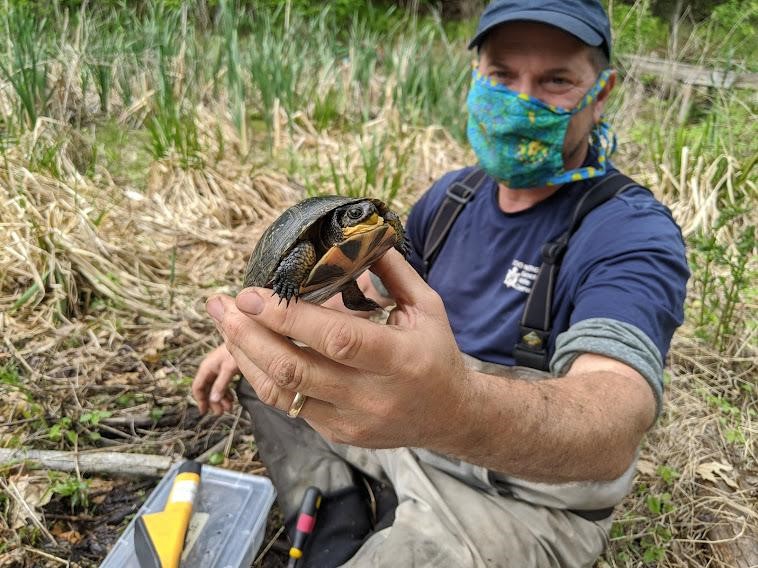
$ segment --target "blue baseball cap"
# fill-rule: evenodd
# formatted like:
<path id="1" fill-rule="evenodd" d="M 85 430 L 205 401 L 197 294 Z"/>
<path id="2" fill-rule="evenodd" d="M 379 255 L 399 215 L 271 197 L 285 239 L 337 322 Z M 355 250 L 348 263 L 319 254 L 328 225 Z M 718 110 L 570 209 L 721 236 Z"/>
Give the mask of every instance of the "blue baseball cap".
<path id="1" fill-rule="evenodd" d="M 469 49 L 480 46 L 487 33 L 500 24 L 513 21 L 528 21 L 544 23 L 557 27 L 575 36 L 586 44 L 595 47 L 602 47 L 606 54 L 610 59 L 611 45 L 611 31 L 609 18 L 604 8 L 598 0 L 494 0 L 486 7 L 480 18 L 476 33 L 469 45 Z"/>

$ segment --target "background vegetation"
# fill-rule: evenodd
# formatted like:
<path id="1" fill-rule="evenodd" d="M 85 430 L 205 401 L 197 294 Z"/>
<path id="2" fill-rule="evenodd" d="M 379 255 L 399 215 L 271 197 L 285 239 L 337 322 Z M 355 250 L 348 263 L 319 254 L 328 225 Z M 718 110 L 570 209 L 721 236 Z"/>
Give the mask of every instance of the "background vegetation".
<path id="1" fill-rule="evenodd" d="M 85 451 L 103 449 L 204 457 L 244 471 L 260 471 L 253 440 L 244 434 L 245 416 L 198 417 L 187 388 L 201 356 L 218 341 L 202 307 L 207 294 L 236 291 L 254 239 L 279 210 L 309 193 L 376 195 L 403 211 L 441 173 L 474 161 L 465 143 L 465 101 L 471 57 L 464 47 L 475 26 L 475 19 L 444 20 L 427 3 L 309 2 L 58 1 L 0 1 L 0 446 Z M 610 548 L 599 566 L 731 566 L 748 561 L 756 536 L 756 337 L 755 306 L 756 90 L 688 85 L 640 70 L 632 56 L 651 56 L 744 75 L 756 71 L 758 1 L 730 1 L 609 3 L 621 81 L 609 115 L 619 136 L 618 165 L 651 188 L 672 209 L 688 241 L 692 271 L 686 323 L 675 340 L 670 359 L 666 412 L 644 446 L 635 489 L 616 518 Z M 39 473 L 22 464 L 0 468 L 0 566 L 39 566 L 63 557 L 84 566 L 96 565 L 134 511 L 113 500 L 126 494 L 139 503 L 148 487 L 82 474 Z M 477 3 L 447 2 L 444 14 L 467 14 Z M 273 551 L 258 561 L 276 566 Z"/>

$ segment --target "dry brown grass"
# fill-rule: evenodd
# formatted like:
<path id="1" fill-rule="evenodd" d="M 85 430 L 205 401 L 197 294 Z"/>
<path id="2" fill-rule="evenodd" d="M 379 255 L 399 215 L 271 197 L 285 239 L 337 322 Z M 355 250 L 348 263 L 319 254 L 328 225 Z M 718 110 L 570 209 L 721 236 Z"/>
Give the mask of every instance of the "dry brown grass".
<path id="1" fill-rule="evenodd" d="M 744 395 L 742 385 L 755 382 L 756 369 L 755 360 L 729 360 L 687 337 L 681 330 L 673 344 L 670 361 L 665 413 L 647 436 L 641 453 L 634 493 L 625 500 L 616 518 L 617 524 L 606 560 L 609 566 L 638 566 L 630 550 L 660 549 L 662 556 L 654 564 L 669 567 L 712 566 L 726 567 L 755 565 L 758 518 L 756 511 L 758 479 L 755 451 L 756 426 L 754 397 Z M 708 401 L 714 398 L 743 401 L 737 414 L 726 413 Z M 728 443 L 726 433 L 737 424 L 746 437 L 744 445 Z"/>
<path id="2" fill-rule="evenodd" d="M 0 445 L 96 452 L 100 448 L 195 457 L 221 441 L 227 467 L 260 472 L 253 441 L 242 433 L 246 422 L 237 416 L 199 418 L 187 386 L 201 357 L 218 340 L 202 306 L 209 293 L 237 291 L 244 264 L 257 235 L 280 209 L 304 196 L 302 186 L 280 173 L 290 150 L 324 193 L 333 189 L 324 155 L 332 156 L 344 177 L 361 177 L 360 145 L 374 133 L 390 132 L 412 157 L 402 173 L 404 190 L 393 205 L 403 211 L 441 173 L 471 161 L 471 155 L 439 127 L 415 128 L 404 125 L 390 104 L 356 133 L 318 132 L 305 115 L 277 113 L 272 152 L 251 159 L 245 150 L 262 143 L 253 134 L 241 141 L 228 120 L 203 107 L 197 110 L 200 133 L 221 132 L 229 150 L 222 155 L 214 136 L 202 140 L 204 167 L 185 170 L 174 157 L 145 165 L 148 190 L 142 193 L 116 182 L 102 167 L 83 175 L 81 166 L 89 150 L 85 139 L 65 123 L 44 119 L 7 151 L 0 166 L 0 366 L 7 376 L 16 368 L 23 384 L 0 383 Z M 691 566 L 734 566 L 734 543 L 754 551 L 758 536 L 756 447 L 755 338 L 749 333 L 729 355 L 710 351 L 686 326 L 674 341 L 670 360 L 666 412 L 644 443 L 635 490 L 621 507 L 610 549 L 599 566 L 639 566 L 647 552 L 651 563 L 668 568 Z M 86 535 L 71 535 L 72 527 L 94 527 L 59 514 L 39 517 L 38 526 L 18 513 L 19 499 L 5 497 L 0 515 L 0 566 L 54 566 L 69 558 L 73 565 L 91 566 L 97 549 Z M 718 176 L 715 162 L 685 157 L 681 171 L 656 170 L 628 157 L 626 166 L 660 191 L 688 235 L 718 218 L 718 195 L 736 200 L 732 183 L 737 172 Z M 55 172 L 32 166 L 34 147 L 64 141 L 54 152 Z M 22 465 L 3 470 L 2 479 L 18 485 L 35 476 Z M 617 120 L 633 120 L 636 96 L 630 88 Z M 121 113 L 121 128 L 144 114 L 139 102 Z M 50 432 L 65 416 L 72 420 L 66 429 L 78 435 L 54 437 Z M 83 414 L 108 410 L 98 426 L 81 421 Z M 728 242 L 736 227 L 723 227 L 718 238 Z M 23 494 L 32 505 L 42 500 L 29 491 Z M 390 160 L 380 175 L 394 175 Z M 733 157 L 718 157 L 734 167 Z M 48 531 L 57 544 L 46 543 Z"/>

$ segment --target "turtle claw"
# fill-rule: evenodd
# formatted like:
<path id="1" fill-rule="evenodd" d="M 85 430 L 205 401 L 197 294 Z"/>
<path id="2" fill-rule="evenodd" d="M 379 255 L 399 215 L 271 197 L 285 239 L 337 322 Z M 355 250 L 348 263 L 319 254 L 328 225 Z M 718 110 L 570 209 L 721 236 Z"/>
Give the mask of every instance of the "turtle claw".
<path id="1" fill-rule="evenodd" d="M 299 289 L 299 285 L 295 283 L 287 281 L 286 279 L 281 279 L 275 278 L 273 282 L 273 295 L 278 295 L 280 299 L 277 305 L 280 305 L 282 301 L 286 301 L 286 306 L 288 307 L 293 297 L 297 300 Z"/>

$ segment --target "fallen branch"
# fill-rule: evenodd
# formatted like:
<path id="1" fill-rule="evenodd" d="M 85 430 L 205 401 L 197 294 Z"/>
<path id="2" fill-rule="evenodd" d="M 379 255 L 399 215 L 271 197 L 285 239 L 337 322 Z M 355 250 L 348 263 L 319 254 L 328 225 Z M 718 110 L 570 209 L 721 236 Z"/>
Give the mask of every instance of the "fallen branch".
<path id="1" fill-rule="evenodd" d="M 162 477 L 176 460 L 169 456 L 112 452 L 73 452 L 46 450 L 0 449 L 0 466 L 5 466 L 24 461 L 31 461 L 39 463 L 43 468 L 61 471 L 75 471 L 78 464 L 79 472 L 93 474 L 106 474 L 122 476 L 155 477 Z"/>
<path id="2" fill-rule="evenodd" d="M 728 566 L 736 568 L 749 568 L 758 566 L 758 542 L 755 534 L 746 521 L 742 518 L 743 526 L 739 528 L 734 521 L 717 525 L 708 532 L 708 537 L 714 540 L 704 541 L 712 547 L 715 552 L 715 556 L 721 560 Z"/>
<path id="3" fill-rule="evenodd" d="M 721 519 L 719 523 L 715 525 L 708 531 L 706 543 L 710 545 L 714 552 L 714 556 L 722 561 L 724 565 L 736 568 L 750 568 L 758 566 L 758 536 L 755 525 L 750 523 L 746 517 L 741 515 L 735 518 L 731 516 Z M 754 510 L 745 510 L 732 502 L 728 502 L 728 507 L 733 508 L 742 513 L 754 517 Z M 721 481 L 716 482 L 718 488 L 726 494 L 732 494 L 731 488 Z M 750 491 L 749 487 L 741 483 L 743 490 Z"/>
<path id="4" fill-rule="evenodd" d="M 627 62 L 639 74 L 650 74 L 667 79 L 672 78 L 682 83 L 710 87 L 731 89 L 732 88 L 758 89 L 758 73 L 741 72 L 727 69 L 723 70 L 703 67 L 697 65 L 687 64 L 676 61 L 658 59 L 658 58 L 630 55 L 628 56 L 621 56 L 622 60 Z"/>

